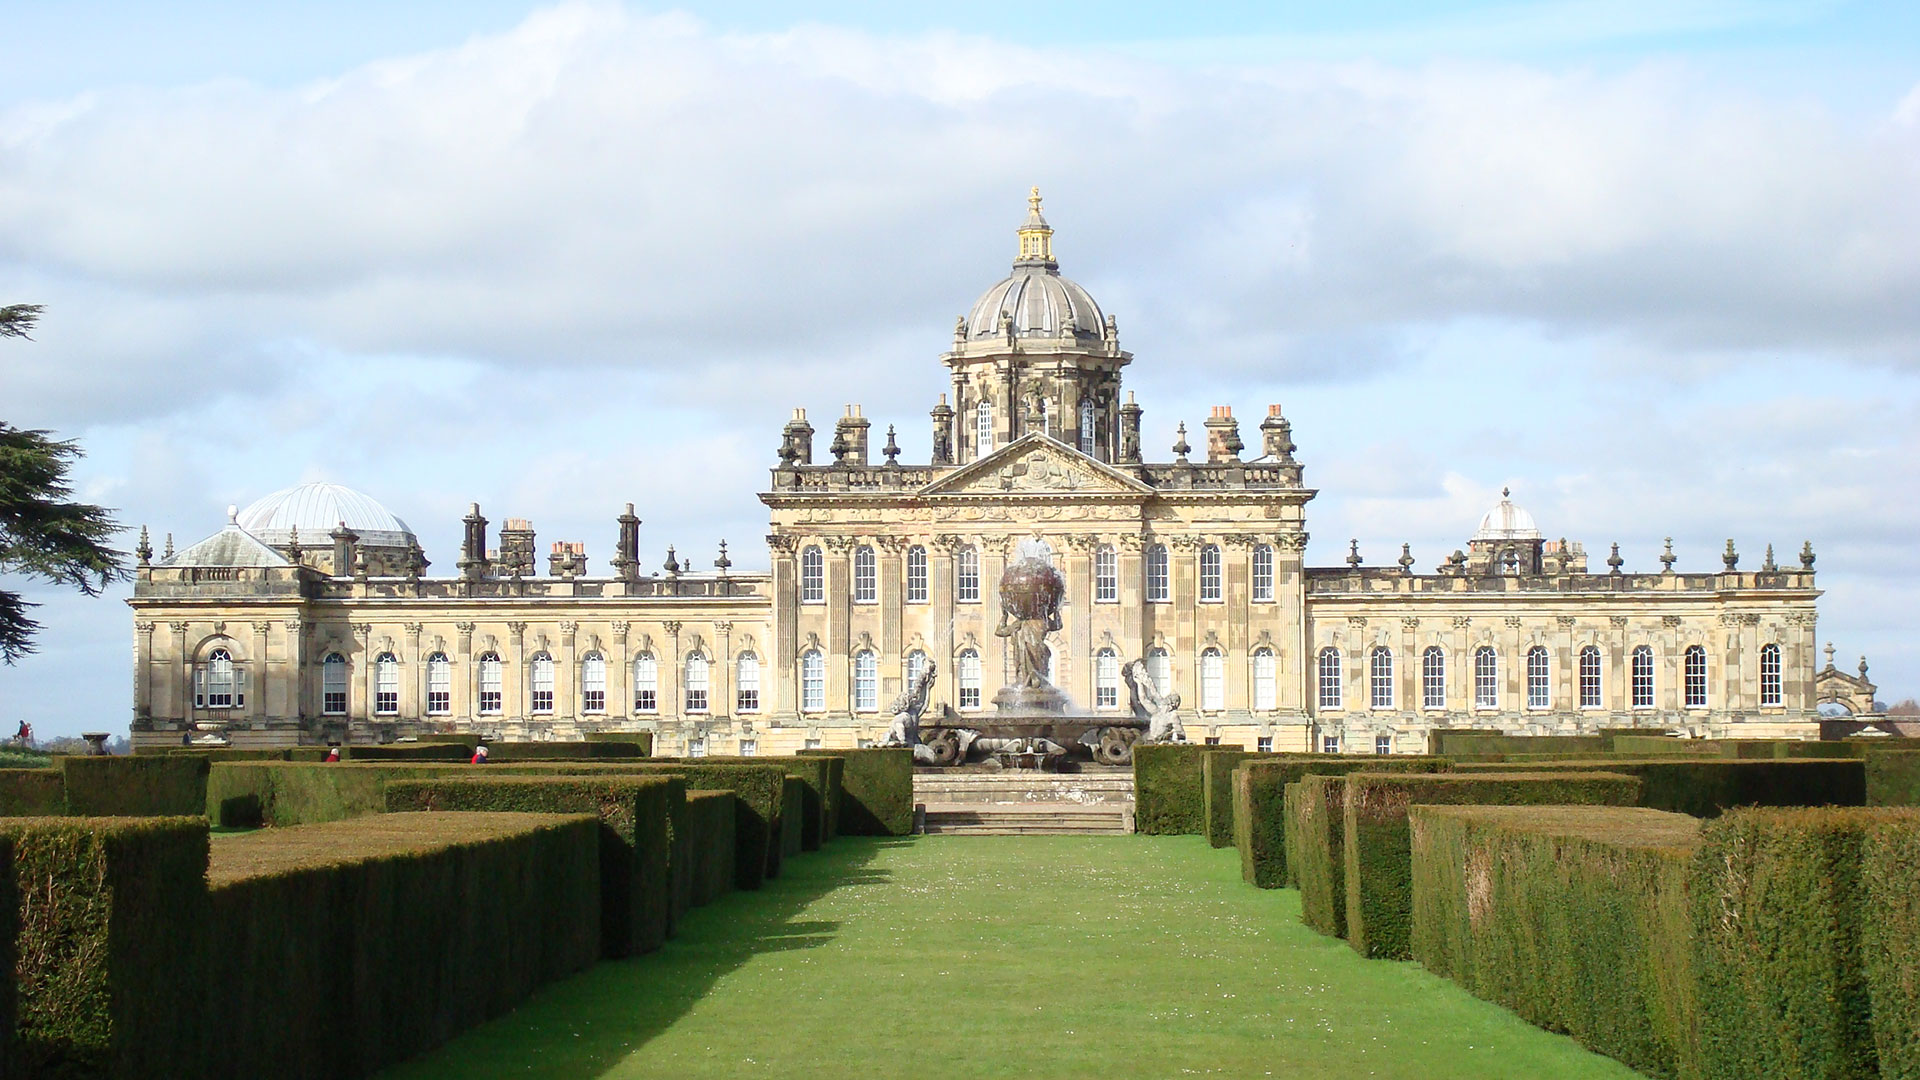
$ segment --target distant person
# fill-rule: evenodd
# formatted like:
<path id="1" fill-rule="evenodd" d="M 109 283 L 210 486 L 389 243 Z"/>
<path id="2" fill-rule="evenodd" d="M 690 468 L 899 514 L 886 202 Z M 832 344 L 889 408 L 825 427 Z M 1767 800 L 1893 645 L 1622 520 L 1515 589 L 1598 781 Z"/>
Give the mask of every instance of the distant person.
<path id="1" fill-rule="evenodd" d="M 338 763 L 341 759 L 341 748 L 337 745 L 333 745 L 329 747 L 328 753 L 324 761 L 327 763 Z"/>
<path id="2" fill-rule="evenodd" d="M 20 746 L 26 747 L 32 744 L 33 736 L 31 724 L 23 720 L 19 725 L 14 738 Z"/>
<path id="3" fill-rule="evenodd" d="M 488 751 L 487 746 L 483 745 L 477 745 L 471 759 L 470 763 L 475 765 L 486 764 L 488 761 Z"/>

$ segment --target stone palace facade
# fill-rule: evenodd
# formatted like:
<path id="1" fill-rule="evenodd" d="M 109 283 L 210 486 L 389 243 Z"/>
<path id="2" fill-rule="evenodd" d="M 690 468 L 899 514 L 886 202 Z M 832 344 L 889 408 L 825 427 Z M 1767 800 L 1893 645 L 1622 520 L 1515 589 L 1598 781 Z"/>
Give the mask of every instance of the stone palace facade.
<path id="1" fill-rule="evenodd" d="M 770 572 L 733 573 L 723 547 L 714 572 L 695 573 L 671 555 L 663 573 L 642 573 L 634 508 L 620 516 L 611 576 L 591 575 L 583 544 L 555 543 L 540 574 L 531 525 L 508 518 L 490 544 L 487 520 L 472 508 L 454 577 L 433 577 L 413 532 L 372 498 L 328 483 L 269 494 L 202 542 L 155 559 L 143 533 L 133 606 L 135 744 L 206 742 L 248 746 L 388 739 L 451 729 L 510 739 L 570 738 L 591 731 L 651 730 L 659 753 L 774 754 L 878 740 L 894 696 L 923 662 L 939 664 L 935 709 L 985 716 L 1008 668 L 994 588 L 1010 558 L 1046 552 L 1068 581 L 1063 629 L 1052 637 L 1051 677 L 1084 711 L 1132 711 L 1121 665 L 1142 658 L 1161 688 L 1179 693 L 1189 736 L 1278 750 L 1416 753 L 1438 725 L 1549 734 L 1656 725 L 1718 736 L 1811 736 L 1816 730 L 1815 574 L 1810 544 L 1793 564 L 1742 569 L 1731 540 L 1717 570 L 1624 571 L 1617 551 L 1595 572 L 1581 544 L 1545 539 L 1528 514 L 1504 496 L 1463 547 L 1426 574 L 1405 554 L 1393 565 L 1306 566 L 1308 487 L 1280 406 L 1270 407 L 1248 446 L 1229 407 L 1216 407 L 1190 447 L 1183 424 L 1170 461 L 1147 461 L 1115 320 L 1058 269 L 1036 191 L 1012 271 L 956 322 L 928 464 L 902 464 L 891 431 L 876 454 L 867 418 L 849 406 L 822 455 L 803 410 L 785 426 L 768 488 Z"/>

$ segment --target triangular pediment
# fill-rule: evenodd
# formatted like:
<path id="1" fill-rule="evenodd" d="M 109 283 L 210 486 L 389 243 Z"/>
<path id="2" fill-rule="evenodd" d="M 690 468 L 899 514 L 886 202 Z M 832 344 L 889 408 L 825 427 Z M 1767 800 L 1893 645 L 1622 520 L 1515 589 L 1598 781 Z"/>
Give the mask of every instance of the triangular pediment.
<path id="1" fill-rule="evenodd" d="M 1035 433 L 1023 437 L 931 483 L 919 492 L 924 496 L 1087 495 L 1137 496 L 1153 493 L 1149 486 L 1047 435 Z"/>

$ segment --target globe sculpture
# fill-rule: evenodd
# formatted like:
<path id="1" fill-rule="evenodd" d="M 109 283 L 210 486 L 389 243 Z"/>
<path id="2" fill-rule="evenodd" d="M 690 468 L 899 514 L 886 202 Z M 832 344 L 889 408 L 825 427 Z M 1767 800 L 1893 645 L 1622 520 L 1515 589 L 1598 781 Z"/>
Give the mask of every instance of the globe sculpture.
<path id="1" fill-rule="evenodd" d="M 1004 572 L 1000 585 L 1001 619 L 995 633 L 1009 639 L 1014 669 L 1014 679 L 995 696 L 995 704 L 1003 714 L 1060 713 L 1066 708 L 1066 696 L 1049 682 L 1050 652 L 1045 640 L 1048 634 L 1062 628 L 1059 610 L 1065 591 L 1065 581 L 1059 571 L 1041 557 L 1027 557 L 1012 564 Z"/>

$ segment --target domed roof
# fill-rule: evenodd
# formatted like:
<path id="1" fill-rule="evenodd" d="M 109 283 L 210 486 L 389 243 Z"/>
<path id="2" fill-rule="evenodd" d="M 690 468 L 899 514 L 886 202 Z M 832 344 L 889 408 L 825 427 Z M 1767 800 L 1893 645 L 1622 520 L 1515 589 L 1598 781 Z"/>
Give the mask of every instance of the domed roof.
<path id="1" fill-rule="evenodd" d="M 1482 518 L 1478 529 L 1472 539 L 1477 541 L 1525 539 L 1529 540 L 1540 539 L 1541 535 L 1531 514 L 1511 502 L 1509 489 L 1503 488 L 1501 501 Z"/>
<path id="2" fill-rule="evenodd" d="M 962 322 L 962 330 L 967 341 L 1005 340 L 1002 318 L 1010 319 L 1013 334 L 1021 338 L 1098 338 L 1103 335 L 1105 319 L 1096 302 L 1082 286 L 1060 274 L 1051 250 L 1051 229 L 1041 214 L 1038 188 L 1029 196 L 1030 212 L 1019 231 L 1020 249 L 1011 274 L 982 293 Z"/>
<path id="3" fill-rule="evenodd" d="M 342 523 L 359 536 L 359 543 L 366 546 L 406 548 L 416 541 L 408 525 L 367 494 L 339 485 L 323 482 L 312 482 L 283 489 L 257 500 L 238 515 L 238 526 L 269 545 L 286 545 L 297 528 L 302 546 L 323 547 L 329 534 Z"/>

